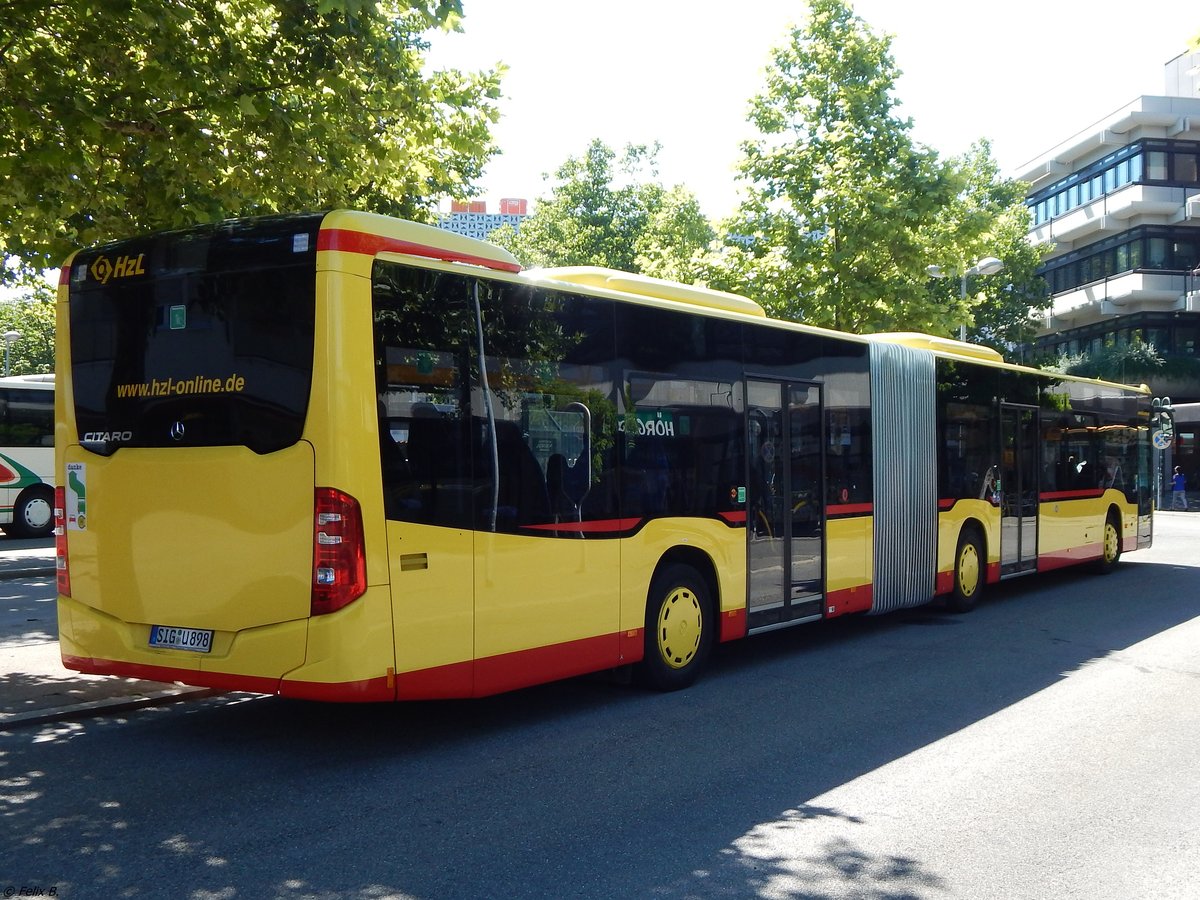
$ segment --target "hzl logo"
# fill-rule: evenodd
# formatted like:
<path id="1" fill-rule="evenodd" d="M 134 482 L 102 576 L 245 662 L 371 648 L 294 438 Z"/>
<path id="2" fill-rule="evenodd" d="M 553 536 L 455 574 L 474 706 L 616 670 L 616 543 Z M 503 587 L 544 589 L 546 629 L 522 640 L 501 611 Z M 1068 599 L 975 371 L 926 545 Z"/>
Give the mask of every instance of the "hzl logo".
<path id="1" fill-rule="evenodd" d="M 117 258 L 115 262 L 102 255 L 93 262 L 89 270 L 93 278 L 102 285 L 106 284 L 111 279 L 144 274 L 144 253 L 136 256 L 123 255 Z"/>

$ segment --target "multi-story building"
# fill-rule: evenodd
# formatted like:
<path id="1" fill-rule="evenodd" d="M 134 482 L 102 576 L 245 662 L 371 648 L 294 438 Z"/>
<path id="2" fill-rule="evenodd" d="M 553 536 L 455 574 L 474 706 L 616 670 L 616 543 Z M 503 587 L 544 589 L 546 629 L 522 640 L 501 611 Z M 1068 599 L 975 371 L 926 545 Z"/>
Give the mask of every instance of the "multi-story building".
<path id="1" fill-rule="evenodd" d="M 449 214 L 440 217 L 437 223 L 439 228 L 485 241 L 490 233 L 503 225 L 507 224 L 519 231 L 522 222 L 528 213 L 526 199 L 506 198 L 500 201 L 500 212 L 496 214 L 488 214 L 485 201 L 454 201 Z"/>
<path id="2" fill-rule="evenodd" d="M 1189 358 L 1195 362 L 1166 368 L 1162 384 L 1150 386 L 1179 400 L 1200 400 L 1200 76 L 1200 52 L 1189 52 L 1167 63 L 1164 96 L 1142 96 L 1063 142 L 1014 174 L 1031 185 L 1026 201 L 1034 215 L 1031 240 L 1053 246 L 1041 270 L 1051 290 L 1052 306 L 1044 315 L 1034 348 L 1071 356 L 1129 343 L 1152 344 L 1164 359 Z"/>

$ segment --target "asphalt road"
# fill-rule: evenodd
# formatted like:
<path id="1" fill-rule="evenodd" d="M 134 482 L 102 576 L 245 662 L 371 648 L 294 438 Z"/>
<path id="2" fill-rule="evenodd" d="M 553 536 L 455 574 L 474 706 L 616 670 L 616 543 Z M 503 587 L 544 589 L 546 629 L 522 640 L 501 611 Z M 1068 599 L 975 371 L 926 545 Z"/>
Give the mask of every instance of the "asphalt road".
<path id="1" fill-rule="evenodd" d="M 959 617 L 930 609 L 777 632 L 722 648 L 708 677 L 687 692 L 657 696 L 601 679 L 576 680 L 481 701 L 372 707 L 319 705 L 238 695 L 0 734 L 0 893 L 30 886 L 65 897 L 312 898 L 639 897 L 888 898 L 1193 898 L 1200 895 L 1200 515 L 1163 514 L 1155 549 L 1130 555 L 1111 577 L 1066 573 L 1005 584 L 977 612 Z"/>

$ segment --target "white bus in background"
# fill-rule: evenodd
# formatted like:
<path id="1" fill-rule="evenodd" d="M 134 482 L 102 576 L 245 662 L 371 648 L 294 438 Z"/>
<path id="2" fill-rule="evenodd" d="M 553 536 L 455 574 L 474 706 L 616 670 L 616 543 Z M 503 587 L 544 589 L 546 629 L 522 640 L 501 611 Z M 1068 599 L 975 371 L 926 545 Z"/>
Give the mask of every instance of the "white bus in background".
<path id="1" fill-rule="evenodd" d="M 0 527 L 11 537 L 47 537 L 53 532 L 54 467 L 54 374 L 0 377 Z"/>

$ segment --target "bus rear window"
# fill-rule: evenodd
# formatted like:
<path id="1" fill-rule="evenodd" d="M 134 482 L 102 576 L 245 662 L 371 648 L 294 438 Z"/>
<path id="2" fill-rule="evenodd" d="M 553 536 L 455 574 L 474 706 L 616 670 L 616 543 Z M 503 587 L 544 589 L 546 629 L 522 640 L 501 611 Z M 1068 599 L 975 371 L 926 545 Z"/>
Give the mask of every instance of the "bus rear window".
<path id="1" fill-rule="evenodd" d="M 296 444 L 303 430 L 312 379 L 315 309 L 315 244 L 319 217 L 231 223 L 116 245 L 78 255 L 72 269 L 70 296 L 70 336 L 73 395 L 81 444 L 94 452 L 109 456 L 122 447 L 245 446 L 260 454 Z"/>

